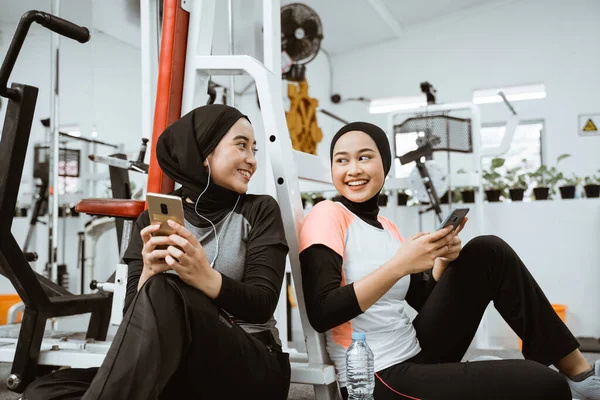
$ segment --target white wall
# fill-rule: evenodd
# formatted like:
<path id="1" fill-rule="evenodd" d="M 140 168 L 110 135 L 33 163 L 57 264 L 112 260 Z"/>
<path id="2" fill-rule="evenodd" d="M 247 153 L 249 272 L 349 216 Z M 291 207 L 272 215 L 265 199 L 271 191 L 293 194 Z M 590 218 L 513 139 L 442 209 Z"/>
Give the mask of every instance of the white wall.
<path id="1" fill-rule="evenodd" d="M 563 169 L 585 175 L 599 169 L 597 152 L 600 147 L 600 137 L 581 137 L 577 135 L 577 114 L 600 112 L 598 97 L 600 78 L 597 73 L 600 55 L 595 49 L 600 32 L 596 19 L 600 13 L 600 3 L 593 0 L 560 1 L 522 0 L 493 9 L 489 12 L 462 19 L 455 18 L 425 25 L 421 28 L 409 31 L 400 39 L 335 57 L 335 87 L 347 96 L 364 96 L 372 98 L 420 94 L 419 83 L 426 80 L 433 83 L 438 92 L 438 103 L 470 101 L 474 89 L 540 82 L 546 84 L 547 96 L 545 100 L 514 103 L 521 119 L 543 119 L 546 123 L 546 135 L 544 139 L 544 158 L 553 164 L 558 155 L 567 152 L 575 156 L 560 164 Z M 333 107 L 356 118 L 362 118 L 385 125 L 385 116 L 368 116 L 366 106 L 353 104 Z M 502 122 L 508 115 L 507 108 L 502 105 L 482 106 L 482 122 Z"/>

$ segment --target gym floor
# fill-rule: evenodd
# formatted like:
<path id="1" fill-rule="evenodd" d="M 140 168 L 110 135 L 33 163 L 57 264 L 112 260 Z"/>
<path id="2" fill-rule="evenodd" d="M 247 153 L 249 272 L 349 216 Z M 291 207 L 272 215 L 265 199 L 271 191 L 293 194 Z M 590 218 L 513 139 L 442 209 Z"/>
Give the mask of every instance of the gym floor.
<path id="1" fill-rule="evenodd" d="M 465 356 L 465 360 L 470 360 L 483 355 L 490 355 L 508 359 L 515 358 L 513 359 L 523 358 L 520 352 L 516 350 L 488 350 L 484 351 L 480 350 L 469 350 Z M 288 397 L 288 400 L 310 400 L 314 399 L 314 393 L 312 387 L 307 385 L 292 384 L 290 390 Z M 12 392 L 5 388 L 4 384 L 0 384 L 0 400 L 15 400 L 19 399 L 19 395 Z M 10 373 L 11 363 L 0 363 L 0 382 L 4 382 Z M 595 360 L 600 359 L 600 353 L 584 353 L 585 356 L 592 364 Z"/>

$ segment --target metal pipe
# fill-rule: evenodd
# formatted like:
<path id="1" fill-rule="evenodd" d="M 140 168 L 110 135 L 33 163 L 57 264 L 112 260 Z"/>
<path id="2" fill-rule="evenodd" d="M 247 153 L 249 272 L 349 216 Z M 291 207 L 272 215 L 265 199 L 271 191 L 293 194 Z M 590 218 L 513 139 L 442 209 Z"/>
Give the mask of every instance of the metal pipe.
<path id="1" fill-rule="evenodd" d="M 507 106 L 512 113 L 513 115 L 517 115 L 516 111 L 515 110 L 505 95 L 502 91 L 498 91 L 498 95 L 502 98 L 503 101 Z"/>
<path id="2" fill-rule="evenodd" d="M 316 110 L 344 124 L 348 124 L 350 122 L 326 110 L 320 108 Z"/>
<path id="3" fill-rule="evenodd" d="M 57 283 L 57 242 L 55 234 L 58 227 L 58 195 L 57 186 L 58 182 L 59 146 L 59 80 L 59 34 L 52 34 L 51 43 L 51 83 L 50 108 L 53 115 L 50 121 L 50 130 L 51 134 L 50 151 L 51 149 L 49 160 L 50 164 L 49 185 L 50 191 L 49 195 L 48 220 L 48 234 L 49 238 L 48 247 L 48 264 L 50 267 L 50 272 L 49 279 Z M 60 0 L 53 0 L 52 4 L 53 14 L 57 16 L 60 15 Z"/>
<path id="4" fill-rule="evenodd" d="M 105 142 L 86 138 L 77 136 L 63 132 L 59 132 L 59 135 L 62 136 L 67 137 L 74 140 L 83 141 L 85 142 L 98 144 L 118 149 L 119 147 L 118 145 L 112 144 Z"/>
<path id="5" fill-rule="evenodd" d="M 228 15 L 229 37 L 229 54 L 234 56 L 234 30 L 233 11 L 232 0 L 228 0 Z M 233 107 L 235 106 L 235 77 L 232 73 L 229 78 L 229 88 L 228 92 L 229 96 L 228 100 L 230 105 Z"/>
<path id="6" fill-rule="evenodd" d="M 84 43 L 88 41 L 90 37 L 89 31 L 86 28 L 78 26 L 70 22 L 44 12 L 32 10 L 26 13 L 22 16 L 0 69 L 0 96 L 9 98 L 15 101 L 19 100 L 19 93 L 14 89 L 7 88 L 7 83 L 25 39 L 31 24 L 35 22 L 57 33 L 78 41 Z"/>

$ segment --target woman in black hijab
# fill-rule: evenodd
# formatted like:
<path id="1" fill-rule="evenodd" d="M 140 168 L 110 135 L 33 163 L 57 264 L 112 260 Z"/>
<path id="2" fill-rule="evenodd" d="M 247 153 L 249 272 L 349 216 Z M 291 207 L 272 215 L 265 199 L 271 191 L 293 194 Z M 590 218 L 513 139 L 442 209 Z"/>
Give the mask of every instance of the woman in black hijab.
<path id="1" fill-rule="evenodd" d="M 379 215 L 377 200 L 392 161 L 387 135 L 378 127 L 368 123 L 358 122 L 346 125 L 334 136 L 330 149 L 332 180 L 341 197 L 339 202 L 323 201 L 314 206 L 304 222 L 300 238 L 300 256 L 306 305 L 309 321 L 317 331 L 326 333 L 328 353 L 335 365 L 343 397 L 348 398 L 345 355 L 353 331 L 364 332 L 374 355 L 374 397 L 379 400 L 404 398 L 419 399 L 571 399 L 569 385 L 583 397 L 597 390 L 598 382 L 594 370 L 578 350 L 578 343 L 554 311 L 541 289 L 512 248 L 500 238 L 493 236 L 479 236 L 463 247 L 458 235 L 464 223 L 453 232 L 451 227 L 431 233 L 423 232 L 403 240 L 394 223 Z M 502 360 L 461 363 L 479 325 L 484 312 L 491 300 L 505 320 L 523 340 L 523 354 L 527 360 Z M 406 311 L 406 302 L 419 313 L 412 322 Z M 548 367 L 553 363 L 568 379 Z"/>
<path id="2" fill-rule="evenodd" d="M 286 399 L 289 387 L 290 373 L 288 354 L 283 352 L 273 316 L 284 276 L 287 247 L 278 203 L 271 196 L 246 194 L 249 182 L 256 169 L 256 140 L 250 120 L 234 108 L 222 105 L 209 105 L 195 109 L 167 128 L 157 141 L 156 152 L 161 169 L 182 187 L 174 192 L 184 200 L 185 226 L 170 222 L 177 233 L 168 237 L 151 236 L 157 227 L 150 224 L 147 210 L 137 219 L 124 260 L 129 266 L 124 318 L 101 367 L 85 370 L 63 370 L 33 382 L 23 395 L 26 400 L 49 399 L 193 399 L 197 398 L 218 399 L 239 398 Z M 158 249 L 158 245 L 168 245 L 166 250 Z"/>

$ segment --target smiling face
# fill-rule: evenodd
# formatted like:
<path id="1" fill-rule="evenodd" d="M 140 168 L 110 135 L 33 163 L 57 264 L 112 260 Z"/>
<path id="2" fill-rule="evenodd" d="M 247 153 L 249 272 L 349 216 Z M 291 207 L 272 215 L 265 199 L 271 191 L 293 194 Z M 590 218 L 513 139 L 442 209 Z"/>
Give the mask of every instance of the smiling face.
<path id="1" fill-rule="evenodd" d="M 332 165 L 332 177 L 334 185 L 340 194 L 349 200 L 360 204 L 370 199 L 380 191 L 384 182 L 384 170 L 381 156 L 373 139 L 363 131 L 349 131 L 340 137 L 335 144 L 333 152 Z"/>
<path id="2" fill-rule="evenodd" d="M 204 163 L 205 168 L 210 163 L 211 180 L 218 185 L 236 192 L 240 194 L 246 193 L 248 189 L 248 184 L 257 167 L 257 162 L 255 156 L 257 150 L 255 137 L 253 128 L 249 121 L 244 118 L 240 118 L 230 129 L 217 146 L 208 156 Z"/>

